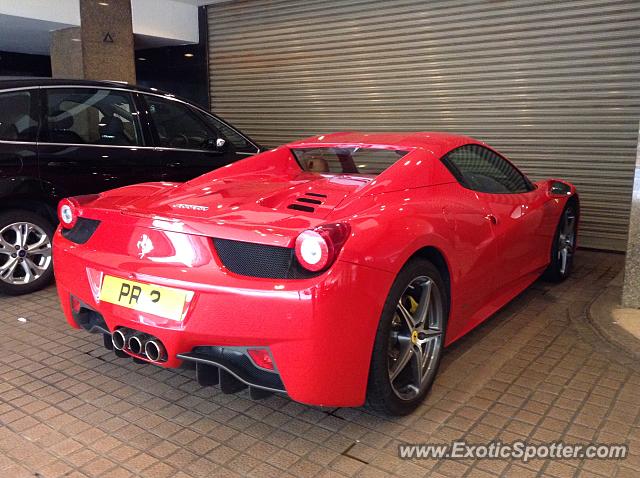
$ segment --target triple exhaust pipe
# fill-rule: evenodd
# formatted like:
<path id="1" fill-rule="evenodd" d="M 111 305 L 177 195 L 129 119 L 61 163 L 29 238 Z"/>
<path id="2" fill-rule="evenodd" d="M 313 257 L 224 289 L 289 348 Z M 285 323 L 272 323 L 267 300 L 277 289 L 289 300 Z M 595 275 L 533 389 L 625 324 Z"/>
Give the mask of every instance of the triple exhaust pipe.
<path id="1" fill-rule="evenodd" d="M 153 336 L 132 330 L 120 328 L 114 331 L 112 335 L 112 343 L 114 348 L 119 351 L 125 350 L 135 355 L 144 357 L 153 362 L 161 362 L 167 360 L 167 353 L 165 348 L 161 341 Z"/>

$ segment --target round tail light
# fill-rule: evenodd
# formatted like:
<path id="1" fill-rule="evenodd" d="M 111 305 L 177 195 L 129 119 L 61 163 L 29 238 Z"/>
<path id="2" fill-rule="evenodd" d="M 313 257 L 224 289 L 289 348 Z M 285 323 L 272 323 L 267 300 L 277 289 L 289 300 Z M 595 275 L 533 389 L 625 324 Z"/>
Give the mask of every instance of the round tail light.
<path id="1" fill-rule="evenodd" d="M 350 233 L 350 226 L 345 223 L 339 223 L 319 226 L 313 229 L 303 231 L 297 238 L 295 244 L 295 253 L 299 262 L 305 269 L 315 272 L 323 270 L 329 267 L 334 262 L 347 239 Z"/>
<path id="2" fill-rule="evenodd" d="M 58 213 L 58 217 L 62 226 L 66 229 L 70 229 L 74 227 L 77 222 L 79 216 L 83 213 L 82 209 L 88 204 L 100 197 L 100 194 L 89 194 L 66 198 L 59 202 L 57 211 Z"/>
<path id="3" fill-rule="evenodd" d="M 76 202 L 72 198 L 68 198 L 60 201 L 58 208 L 58 216 L 61 224 L 63 228 L 70 229 L 74 227 L 77 221 L 78 217 L 78 206 Z"/>

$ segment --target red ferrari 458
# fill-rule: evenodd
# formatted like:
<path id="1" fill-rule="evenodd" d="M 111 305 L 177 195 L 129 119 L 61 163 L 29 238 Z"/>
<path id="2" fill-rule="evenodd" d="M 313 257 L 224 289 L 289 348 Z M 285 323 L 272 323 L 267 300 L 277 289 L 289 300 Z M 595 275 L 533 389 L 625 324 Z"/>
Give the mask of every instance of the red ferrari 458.
<path id="1" fill-rule="evenodd" d="M 184 183 L 147 183 L 63 200 L 59 207 L 60 224 L 53 245 L 58 291 L 67 320 L 74 327 L 104 334 L 105 346 L 124 356 L 170 368 L 195 363 L 197 380 L 203 385 L 219 384 L 225 393 L 248 387 L 252 398 L 271 392 L 284 392 L 296 401 L 323 406 L 368 406 L 392 414 L 407 414 L 422 401 L 434 380 L 444 347 L 473 329 L 543 274 L 551 280 L 563 280 L 571 272 L 580 204 L 574 186 L 557 178 L 533 182 L 496 150 L 470 137 L 439 133 L 349 133 L 313 137 L 284 145 Z"/>

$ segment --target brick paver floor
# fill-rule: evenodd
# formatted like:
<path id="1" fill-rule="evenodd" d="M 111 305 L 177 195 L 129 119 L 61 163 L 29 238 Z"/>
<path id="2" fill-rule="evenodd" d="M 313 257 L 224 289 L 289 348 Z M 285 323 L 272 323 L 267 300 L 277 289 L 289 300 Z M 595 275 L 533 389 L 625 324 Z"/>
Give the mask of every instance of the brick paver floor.
<path id="1" fill-rule="evenodd" d="M 640 367 L 617 350 L 603 342 L 585 322 L 585 309 L 601 288 L 619 272 L 624 258 L 619 255 L 580 251 L 573 278 L 560 285 L 536 283 L 478 329 L 448 349 L 434 388 L 423 406 L 407 417 L 391 418 L 374 415 L 363 409 L 322 409 L 301 405 L 279 395 L 253 402 L 246 392 L 225 396 L 216 387 L 198 387 L 192 370 L 171 371 L 118 358 L 101 347 L 101 337 L 70 329 L 63 320 L 53 288 L 22 298 L 0 297 L 0 476 L 52 478 L 62 476 L 116 477 L 311 476 L 498 476 L 520 477 L 537 476 L 640 476 Z M 400 460 L 398 456 L 398 443 L 441 443 L 461 438 L 475 444 L 497 439 L 507 442 L 520 439 L 534 443 L 561 440 L 568 442 L 628 442 L 631 456 L 624 460 L 534 460 L 529 462 L 489 460 Z"/>

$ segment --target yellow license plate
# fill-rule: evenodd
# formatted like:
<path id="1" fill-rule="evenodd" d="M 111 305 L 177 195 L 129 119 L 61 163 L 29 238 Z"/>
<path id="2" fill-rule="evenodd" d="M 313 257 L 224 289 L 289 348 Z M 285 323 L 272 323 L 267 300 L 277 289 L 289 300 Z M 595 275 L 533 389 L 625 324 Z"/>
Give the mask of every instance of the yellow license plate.
<path id="1" fill-rule="evenodd" d="M 162 286 L 141 283 L 106 275 L 103 281 L 100 292 L 100 300 L 127 308 L 177 321 L 181 320 L 188 292 Z"/>

